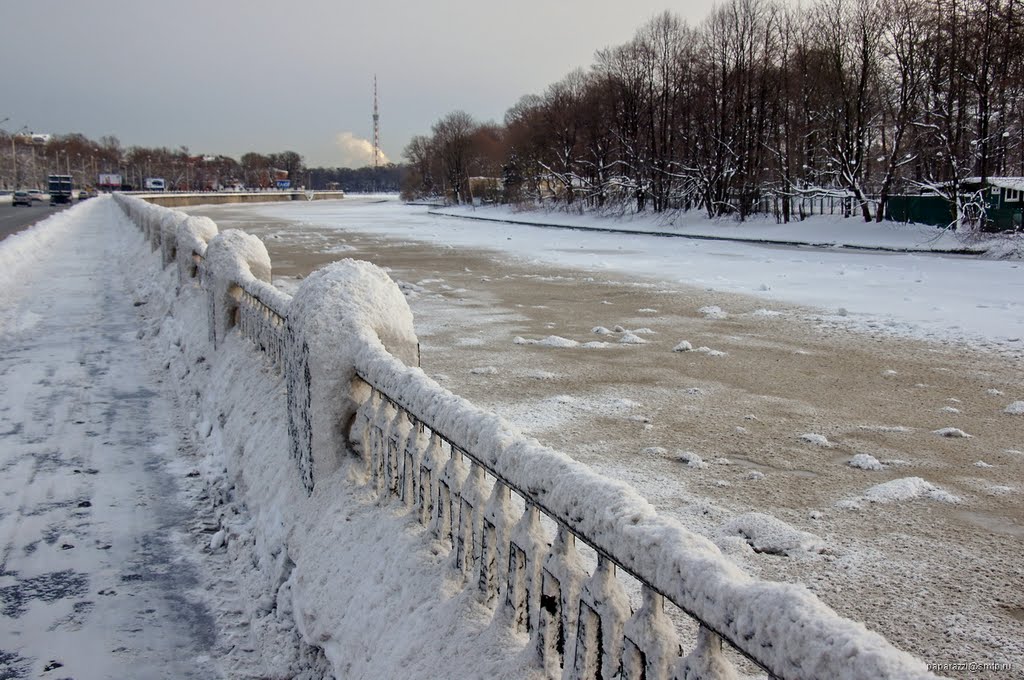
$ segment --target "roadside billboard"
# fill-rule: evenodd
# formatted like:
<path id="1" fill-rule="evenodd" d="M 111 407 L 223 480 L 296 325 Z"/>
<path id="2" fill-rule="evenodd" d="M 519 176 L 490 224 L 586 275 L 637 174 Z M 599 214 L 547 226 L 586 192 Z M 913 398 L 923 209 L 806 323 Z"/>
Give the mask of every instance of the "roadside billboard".
<path id="1" fill-rule="evenodd" d="M 120 189 L 122 182 L 121 174 L 115 174 L 103 173 L 98 176 L 97 186 L 109 189 Z"/>

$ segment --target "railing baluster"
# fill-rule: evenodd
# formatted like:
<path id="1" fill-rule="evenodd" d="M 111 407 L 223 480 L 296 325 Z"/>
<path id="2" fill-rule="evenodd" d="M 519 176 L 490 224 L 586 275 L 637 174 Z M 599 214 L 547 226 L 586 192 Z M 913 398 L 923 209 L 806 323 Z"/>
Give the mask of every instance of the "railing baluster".
<path id="1" fill-rule="evenodd" d="M 390 405 L 387 399 L 381 394 L 375 417 L 371 429 L 370 461 L 371 477 L 375 488 L 380 495 L 384 486 L 385 475 L 386 437 L 387 429 L 391 421 Z"/>
<path id="2" fill-rule="evenodd" d="M 734 667 L 723 653 L 721 637 L 702 625 L 698 629 L 695 646 L 691 653 L 677 662 L 673 676 L 673 680 L 735 680 L 739 677 Z"/>
<path id="3" fill-rule="evenodd" d="M 500 565 L 506 563 L 508 539 L 512 518 L 511 495 L 509 487 L 500 480 L 496 480 L 484 511 L 481 534 L 480 565 L 478 585 L 482 601 L 491 602 L 499 595 L 500 585 Z"/>
<path id="4" fill-rule="evenodd" d="M 466 464 L 462 453 L 456 446 L 450 446 L 451 455 L 441 472 L 437 510 L 439 539 L 451 541 L 454 549 L 454 534 L 457 529 L 458 515 L 461 503 L 461 487 L 467 473 Z"/>
<path id="5" fill-rule="evenodd" d="M 572 678 L 616 678 L 622 670 L 622 648 L 624 624 L 631 617 L 628 597 L 615 576 L 615 565 L 602 555 L 598 555 L 598 568 L 591 578 L 584 583 L 581 591 L 578 616 L 578 624 Z"/>
<path id="6" fill-rule="evenodd" d="M 432 524 L 434 517 L 434 512 L 437 494 L 437 478 L 441 465 L 441 440 L 436 432 L 431 432 L 430 442 L 422 457 L 420 465 L 419 491 L 418 502 L 419 519 L 421 524 L 426 525 Z"/>
<path id="7" fill-rule="evenodd" d="M 416 486 L 421 459 L 428 443 L 423 423 L 414 419 L 412 428 L 407 437 L 401 469 L 401 500 L 408 507 L 415 506 L 417 495 Z"/>
<path id="8" fill-rule="evenodd" d="M 384 494 L 398 495 L 398 480 L 400 460 L 404 447 L 404 439 L 411 428 L 405 410 L 395 404 L 395 414 L 390 422 L 387 430 L 384 473 L 385 478 L 384 489 Z"/>
<path id="9" fill-rule="evenodd" d="M 461 496 L 455 560 L 456 568 L 466 574 L 471 576 L 477 557 L 482 514 L 478 511 L 485 502 L 486 494 L 484 479 L 484 469 L 473 461 L 462 489 Z"/>
<path id="10" fill-rule="evenodd" d="M 536 637 L 537 650 L 543 666 L 551 674 L 564 667 L 567 641 L 575 640 L 580 585 L 586 577 L 586 573 L 580 563 L 578 554 L 575 548 L 575 537 L 566 526 L 559 524 L 551 550 L 544 562 L 541 577 L 541 591 L 538 633 Z"/>
<path id="11" fill-rule="evenodd" d="M 540 572 L 543 554 L 549 546 L 544 539 L 539 519 L 540 515 L 538 508 L 527 501 L 526 510 L 513 530 L 509 544 L 509 556 L 506 592 L 506 609 L 513 628 L 520 632 L 531 632 L 537 629 L 537 613 L 539 606 Z"/>
<path id="12" fill-rule="evenodd" d="M 642 589 L 643 605 L 624 626 L 623 671 L 623 679 L 668 680 L 669 672 L 679 657 L 678 635 L 673 624 L 664 611 L 664 597 L 644 584 Z"/>

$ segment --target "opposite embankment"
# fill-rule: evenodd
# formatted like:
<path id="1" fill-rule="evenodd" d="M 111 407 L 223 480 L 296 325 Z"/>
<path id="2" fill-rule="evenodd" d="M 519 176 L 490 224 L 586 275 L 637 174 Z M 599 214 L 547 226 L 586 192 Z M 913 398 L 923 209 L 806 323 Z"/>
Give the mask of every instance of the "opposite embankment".
<path id="1" fill-rule="evenodd" d="M 194 193 L 162 193 L 137 195 L 150 203 L 169 208 L 206 205 L 256 203 L 298 201 L 329 200 L 343 199 L 346 194 L 342 191 L 274 191 L 270 192 L 216 192 Z"/>

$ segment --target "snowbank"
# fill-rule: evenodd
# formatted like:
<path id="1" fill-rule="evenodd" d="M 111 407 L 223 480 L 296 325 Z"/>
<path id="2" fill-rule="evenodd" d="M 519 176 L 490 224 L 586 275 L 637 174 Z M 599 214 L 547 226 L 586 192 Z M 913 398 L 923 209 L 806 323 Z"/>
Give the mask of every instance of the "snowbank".
<path id="1" fill-rule="evenodd" d="M 161 288 L 171 309 L 160 335 L 195 413 L 197 436 L 213 459 L 207 472 L 227 500 L 255 513 L 250 527 L 225 514 L 227 548 L 260 587 L 251 615 L 268 642 L 282 637 L 291 621 L 306 643 L 323 649 L 339 677 L 457 675 L 528 676 L 546 668 L 622 657 L 632 677 L 645 657 L 647 677 L 659 678 L 728 663 L 718 649 L 718 634 L 780 677 L 933 678 L 923 663 L 899 651 L 860 624 L 840 618 L 803 586 L 759 581 L 743 573 L 708 540 L 663 517 L 628 485 L 603 477 L 586 466 L 513 430 L 506 421 L 445 390 L 420 370 L 412 319 L 401 290 L 373 265 L 346 260 L 306 278 L 292 299 L 269 290 L 270 264 L 252 237 L 226 232 L 211 239 L 201 267 L 203 287 Z M 285 319 L 283 377 L 255 368 L 249 339 L 261 347 L 259 327 L 278 324 Z M 187 220 L 172 235 L 162 231 L 162 216 L 136 199 L 118 198 L 154 245 L 191 238 Z M 679 658 L 675 631 L 659 605 L 663 596 L 704 624 L 695 649 Z M 623 579 L 612 575 L 610 561 L 641 583 L 644 605 L 630 611 Z M 602 557 L 595 568 L 575 551 L 576 541 L 593 547 Z M 524 343 L 574 347 L 576 342 L 553 336 Z M 769 538 L 778 527 L 759 522 L 741 527 Z M 817 544 L 795 532 L 782 542 L 803 547 Z M 621 635 L 594 635 L 597 630 L 626 632 L 625 649 Z M 418 519 L 436 540 L 414 531 Z M 205 316 L 212 338 L 196 330 Z M 570 641 L 563 647 L 568 658 L 560 659 L 556 640 Z"/>

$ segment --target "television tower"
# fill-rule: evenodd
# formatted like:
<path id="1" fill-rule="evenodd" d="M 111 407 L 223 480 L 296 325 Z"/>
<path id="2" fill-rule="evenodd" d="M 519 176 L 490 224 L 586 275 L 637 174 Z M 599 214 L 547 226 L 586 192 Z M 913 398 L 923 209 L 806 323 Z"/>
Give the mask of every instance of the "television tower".
<path id="1" fill-rule="evenodd" d="M 380 155 L 379 136 L 379 115 L 378 106 L 377 83 L 376 75 L 374 75 L 374 89 L 373 112 L 373 163 L 375 172 L 378 168 Z"/>

